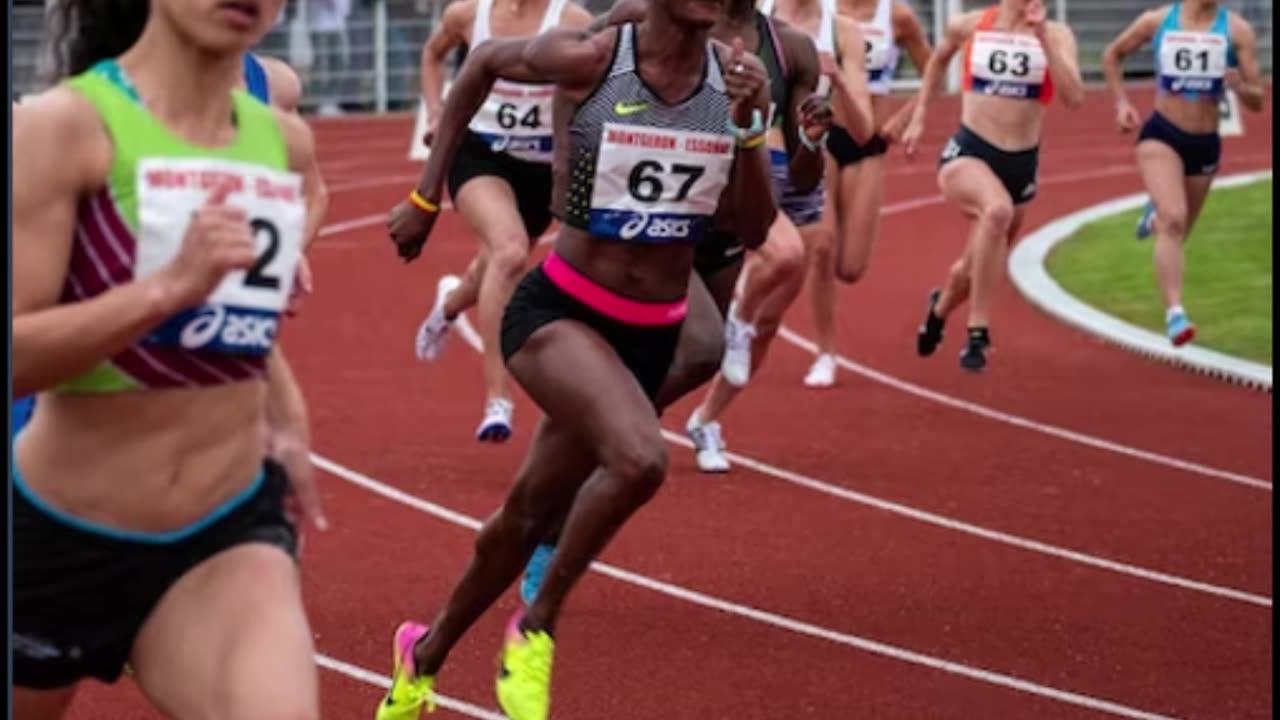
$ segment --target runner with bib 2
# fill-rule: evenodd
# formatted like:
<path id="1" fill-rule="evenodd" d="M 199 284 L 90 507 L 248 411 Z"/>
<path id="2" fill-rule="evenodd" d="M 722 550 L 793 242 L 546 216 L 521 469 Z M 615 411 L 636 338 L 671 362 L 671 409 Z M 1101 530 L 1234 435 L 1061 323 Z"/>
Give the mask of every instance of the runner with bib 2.
<path id="1" fill-rule="evenodd" d="M 1155 233 L 1154 264 L 1165 312 L 1166 335 L 1175 347 L 1191 342 L 1196 331 L 1181 303 L 1184 267 L 1183 247 L 1208 195 L 1221 160 L 1220 105 L 1229 89 L 1237 95 L 1243 106 L 1255 112 L 1263 110 L 1265 92 L 1259 67 L 1256 33 L 1244 18 L 1215 1 L 1196 0 L 1175 3 L 1143 13 L 1104 50 L 1103 65 L 1109 88 L 1116 100 L 1117 126 L 1124 134 L 1139 128 L 1140 114 L 1128 98 L 1122 72 L 1123 59 L 1150 41 L 1155 47 L 1157 85 L 1154 111 L 1139 131 L 1135 157 L 1150 199 L 1137 227 L 1139 240 Z"/>
<path id="2" fill-rule="evenodd" d="M 985 369 L 991 343 L 989 330 L 995 287 L 1003 275 L 1006 250 L 1018 237 L 1027 204 L 1037 193 L 1038 156 L 1045 110 L 1056 96 L 1072 110 L 1083 105 L 1084 91 L 1077 63 L 1075 37 L 1067 25 L 1047 20 L 1043 0 L 1003 0 L 1000 4 L 956 17 L 927 65 L 917 103 L 902 141 L 908 154 L 913 156 L 923 133 L 927 109 L 954 54 L 962 51 L 963 89 L 960 130 L 945 144 L 939 162 L 938 181 L 944 196 L 974 223 L 963 255 L 951 266 L 943 288 L 930 291 L 925 318 L 917 334 L 917 351 L 920 356 L 930 356 L 940 344 L 946 316 L 966 300 L 970 300 L 967 343 L 959 358 L 962 369 L 975 372 Z"/>
<path id="3" fill-rule="evenodd" d="M 556 209 L 563 222 L 551 254 L 521 281 L 504 315 L 501 347 L 513 376 L 545 413 L 508 499 L 481 529 L 472 561 L 432 627 L 406 621 L 395 631 L 393 685 L 377 711 L 378 720 L 409 720 L 434 703 L 435 679 L 456 642 L 517 578 L 539 543 L 559 520 L 567 519 L 535 601 L 517 613 L 508 626 L 496 688 L 500 706 L 511 720 L 546 720 L 549 713 L 555 625 L 571 588 L 628 518 L 657 492 L 666 475 L 666 450 L 655 406 L 672 361 L 687 308 L 694 249 L 721 208 L 732 205 L 732 231 L 748 247 L 760 246 L 776 215 L 765 143 L 767 88 L 765 68 L 735 40 L 732 48 L 709 39 L 725 0 L 651 0 L 643 21 L 597 32 L 558 30 L 530 39 L 496 41 L 474 48 L 447 103 L 419 193 L 435 204 L 446 166 L 462 140 L 460 130 L 495 78 L 556 83 L 557 165 Z M 402 257 L 416 257 L 421 243 L 396 247 Z M 486 83 L 462 82 L 469 72 L 485 75 Z"/>
<path id="4" fill-rule="evenodd" d="M 295 502 L 319 530 L 325 526 L 311 474 L 305 403 L 275 340 L 301 255 L 309 184 L 304 175 L 316 165 L 311 131 L 298 115 L 270 107 L 239 89 L 246 51 L 262 38 L 281 9 L 281 0 L 229 5 L 208 0 L 160 0 L 131 4 L 66 0 L 55 39 L 60 82 L 15 110 L 13 136 L 13 387 L 19 395 L 40 393 L 35 414 L 13 441 L 13 659 L 15 715 L 32 720 L 61 718 L 82 679 L 114 683 L 127 669 L 144 697 L 168 717 L 320 717 L 313 640 L 301 599 Z"/>
<path id="5" fill-rule="evenodd" d="M 543 82 L 495 81 L 485 100 L 470 119 L 465 138 L 447 177 L 449 195 L 479 241 L 479 250 L 461 277 L 448 273 L 438 280 L 433 304 L 417 330 L 414 349 L 419 360 L 434 361 L 443 351 L 453 322 L 465 311 L 476 305 L 484 359 L 483 370 L 486 393 L 483 416 L 475 432 L 478 441 L 505 442 L 513 432 L 513 411 L 499 342 L 501 315 L 525 267 L 531 247 L 551 224 L 553 127 L 552 120 L 554 86 Z M 584 28 L 591 22 L 591 14 L 569 0 L 531 0 L 513 5 L 492 0 L 461 0 L 450 4 L 423 49 L 422 89 L 430 122 L 425 143 L 432 144 L 441 117 L 445 60 L 454 47 L 474 48 L 494 37 L 534 35 L 559 27 Z M 410 196 L 393 208 L 388 225 L 393 238 L 426 238 L 428 215 L 439 209 Z"/>

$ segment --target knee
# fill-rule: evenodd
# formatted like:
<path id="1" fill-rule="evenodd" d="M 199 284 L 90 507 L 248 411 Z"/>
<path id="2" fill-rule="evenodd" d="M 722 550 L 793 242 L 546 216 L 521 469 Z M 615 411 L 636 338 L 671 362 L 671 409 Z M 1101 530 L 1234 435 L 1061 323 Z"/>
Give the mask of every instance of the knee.
<path id="1" fill-rule="evenodd" d="M 1155 221 L 1158 228 L 1163 231 L 1162 234 L 1178 237 L 1184 236 L 1187 230 L 1187 210 L 1183 207 L 1176 207 L 1168 209 L 1162 208 L 1157 210 Z"/>
<path id="2" fill-rule="evenodd" d="M 606 464 L 627 500 L 634 506 L 642 505 L 652 498 L 661 486 L 666 474 L 668 463 L 668 453 L 660 434 L 654 432 L 636 436 L 614 450 Z"/>
<path id="3" fill-rule="evenodd" d="M 1014 209 L 1012 203 L 1006 200 L 999 200 L 986 205 L 980 213 L 980 220 L 990 228 L 998 232 L 1002 238 L 1012 225 L 1014 214 Z"/>
<path id="4" fill-rule="evenodd" d="M 868 267 L 868 262 L 864 259 L 857 259 L 838 264 L 836 268 L 836 276 L 842 283 L 849 284 L 853 284 L 859 282 L 864 276 Z"/>
<path id="5" fill-rule="evenodd" d="M 487 271 L 511 278 L 518 278 L 524 270 L 528 255 L 528 240 L 522 236 L 516 235 L 504 235 L 490 244 L 487 261 Z"/>

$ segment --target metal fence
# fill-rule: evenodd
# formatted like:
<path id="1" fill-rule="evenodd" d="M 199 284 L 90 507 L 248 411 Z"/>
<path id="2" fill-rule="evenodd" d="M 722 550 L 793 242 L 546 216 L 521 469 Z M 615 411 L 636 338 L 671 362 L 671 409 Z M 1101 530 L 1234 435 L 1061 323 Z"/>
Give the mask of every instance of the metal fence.
<path id="1" fill-rule="evenodd" d="M 418 102 L 420 50 L 449 0 L 354 0 L 341 32 L 320 34 L 303 31 L 309 4 L 322 0 L 290 0 L 283 19 L 263 41 L 258 51 L 294 62 L 306 84 L 307 111 L 394 111 L 412 108 Z M 1138 14 L 1154 4 L 1143 0 L 1047 0 L 1054 16 L 1069 23 L 1077 35 L 1081 68 L 1087 82 L 1101 80 L 1100 54 L 1105 45 Z M 45 30 L 41 4 L 13 6 L 11 31 L 14 90 L 19 93 L 31 92 L 45 85 L 36 68 Z M 1272 0 L 1229 0 L 1224 4 L 1248 18 L 1258 30 L 1262 68 L 1270 76 L 1272 67 Z M 961 11 L 989 5 L 995 0 L 910 0 L 932 38 L 937 39 L 946 19 Z M 1152 74 L 1152 53 L 1147 47 L 1126 62 L 1126 72 L 1137 78 Z M 916 73 L 904 57 L 898 75 L 901 85 L 912 86 Z M 607 9 L 613 0 L 577 0 L 595 14 Z"/>

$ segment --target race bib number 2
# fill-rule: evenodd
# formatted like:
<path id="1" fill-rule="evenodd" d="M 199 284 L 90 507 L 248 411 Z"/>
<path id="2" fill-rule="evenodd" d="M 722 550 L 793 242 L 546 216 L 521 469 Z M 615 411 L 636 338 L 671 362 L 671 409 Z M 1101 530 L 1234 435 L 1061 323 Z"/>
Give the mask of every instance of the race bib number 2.
<path id="1" fill-rule="evenodd" d="M 300 257 L 306 211 L 301 178 L 296 174 L 233 161 L 204 158 L 143 158 L 136 167 L 139 227 L 134 276 L 141 278 L 163 268 L 177 256 L 195 213 L 207 204 L 212 193 L 227 189 L 226 203 L 246 210 L 258 255 L 249 269 L 229 272 L 203 305 L 184 311 L 166 321 L 146 338 L 145 343 L 235 354 L 260 355 L 268 353 L 274 341 L 279 316 L 288 303 Z"/>
<path id="2" fill-rule="evenodd" d="M 590 231 L 594 236 L 642 242 L 664 242 L 697 241 L 718 206 L 721 193 L 727 184 L 734 157 L 734 142 L 731 136 L 605 123 L 600 144 L 590 214 Z"/>

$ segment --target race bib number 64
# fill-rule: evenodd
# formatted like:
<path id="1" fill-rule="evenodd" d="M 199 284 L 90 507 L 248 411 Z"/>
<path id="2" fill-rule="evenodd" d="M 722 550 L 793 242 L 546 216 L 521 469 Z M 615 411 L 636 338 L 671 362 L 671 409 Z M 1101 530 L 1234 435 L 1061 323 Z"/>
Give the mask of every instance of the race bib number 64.
<path id="1" fill-rule="evenodd" d="M 177 257 L 195 212 L 204 207 L 215 192 L 227 191 L 226 204 L 245 209 L 256 246 L 256 259 L 249 269 L 228 273 L 202 306 L 184 311 L 154 330 L 145 343 L 250 355 L 265 355 L 272 347 L 280 314 L 288 303 L 300 257 L 306 207 L 299 175 L 234 161 L 204 158 L 144 158 L 136 165 L 139 227 L 134 276 L 141 278 L 159 270 Z"/>

